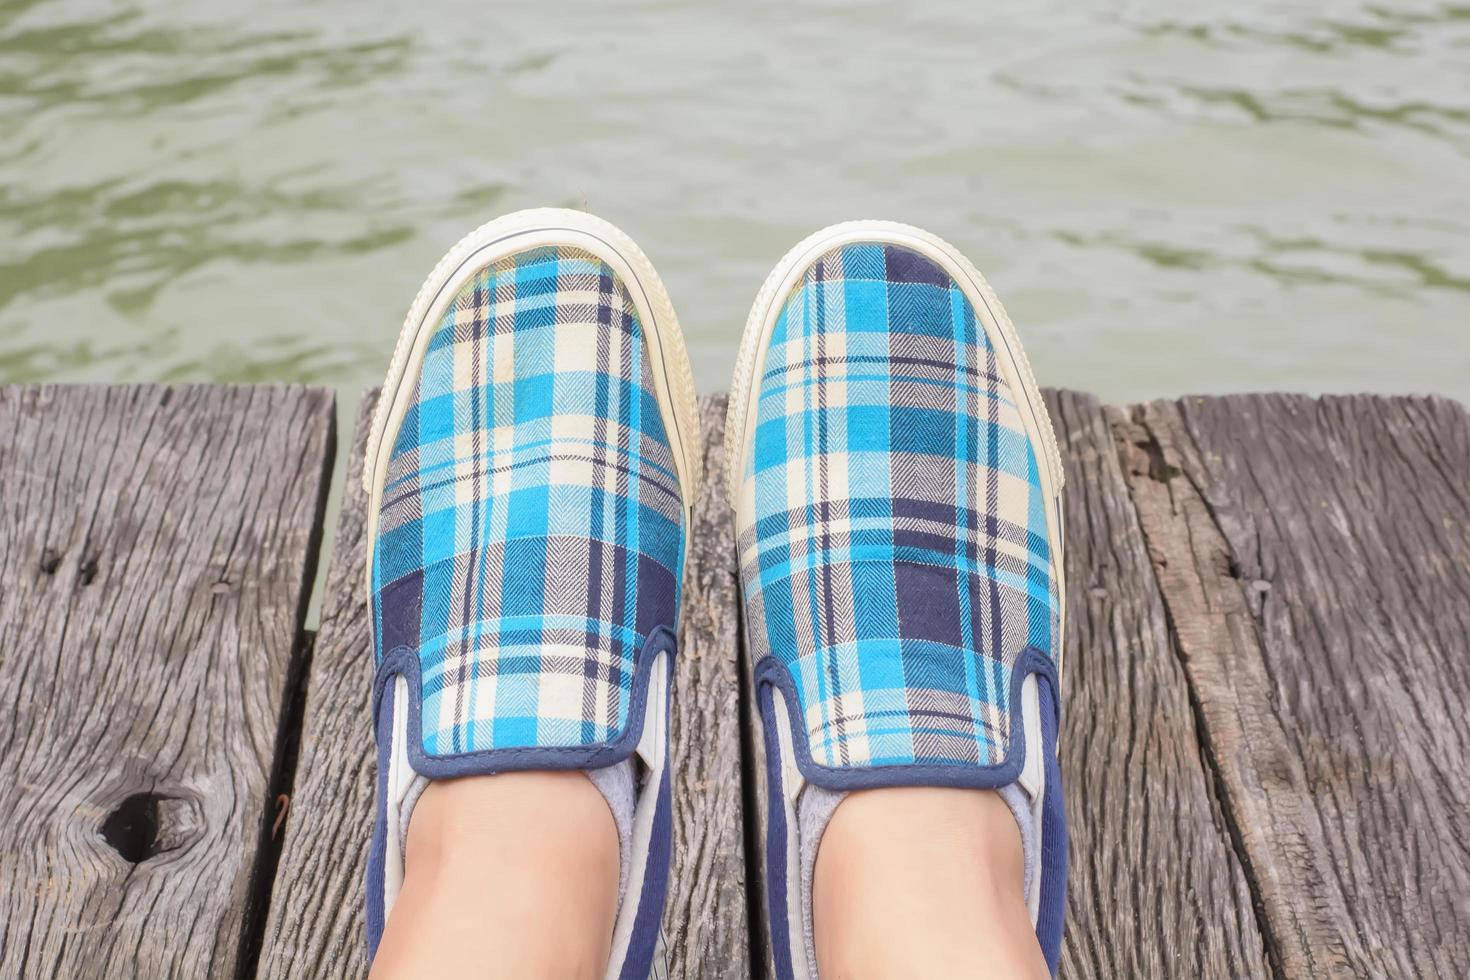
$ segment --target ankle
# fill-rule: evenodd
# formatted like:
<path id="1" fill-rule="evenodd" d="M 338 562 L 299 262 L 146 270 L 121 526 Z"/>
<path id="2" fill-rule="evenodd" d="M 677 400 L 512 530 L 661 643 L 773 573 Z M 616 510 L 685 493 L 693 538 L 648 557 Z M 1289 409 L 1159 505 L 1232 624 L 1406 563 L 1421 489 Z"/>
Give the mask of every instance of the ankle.
<path id="1" fill-rule="evenodd" d="M 403 885 L 390 917 L 374 965 L 374 976 L 450 976 L 460 964 L 472 964 L 476 976 L 598 977 L 606 968 L 616 910 L 619 872 L 619 841 L 612 814 L 598 789 L 581 773 L 532 772 L 482 776 L 431 783 L 417 802 L 408 826 Z"/>
<path id="2" fill-rule="evenodd" d="M 605 798 L 582 771 L 534 771 L 497 774 L 431 782 L 423 792 L 410 817 L 406 846 L 408 861 L 449 859 L 450 863 L 462 863 L 465 858 L 482 850 L 503 851 L 514 837 L 516 849 L 535 848 L 563 855 L 566 862 L 598 864 L 610 855 L 617 861 L 617 830 Z"/>
<path id="3" fill-rule="evenodd" d="M 1044 976 L 1047 972 L 1030 921 L 1024 893 L 1024 858 L 1019 830 L 1009 805 L 996 792 L 924 787 L 853 792 L 838 806 L 821 839 L 813 881 L 813 926 L 821 975 L 839 977 L 969 975 L 981 970 L 996 976 Z"/>
<path id="4" fill-rule="evenodd" d="M 417 804 L 409 823 L 405 857 L 405 880 L 419 876 L 445 886 L 461 885 L 482 893 L 507 875 L 534 879 L 534 887 L 517 898 L 521 904 L 544 900 L 548 908 L 565 906 L 563 892 L 576 891 L 588 913 L 616 906 L 620 860 L 617 829 L 605 799 L 582 772 L 519 772 L 430 783 Z"/>

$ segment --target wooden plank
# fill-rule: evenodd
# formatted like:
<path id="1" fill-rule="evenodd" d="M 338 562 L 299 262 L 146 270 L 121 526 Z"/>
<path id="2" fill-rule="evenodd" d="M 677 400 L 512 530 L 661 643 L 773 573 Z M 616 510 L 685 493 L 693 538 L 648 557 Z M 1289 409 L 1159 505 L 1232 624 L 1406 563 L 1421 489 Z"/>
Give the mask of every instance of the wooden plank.
<path id="1" fill-rule="evenodd" d="M 378 394 L 372 390 L 358 405 L 342 503 L 321 606 L 321 617 L 310 666 L 297 765 L 257 975 L 270 978 L 359 977 L 367 975 L 364 880 L 376 784 L 376 758 L 371 727 L 371 689 L 374 659 L 364 583 L 366 498 L 360 484 L 365 444 Z"/>
<path id="2" fill-rule="evenodd" d="M 270 788 L 285 687 L 301 637 L 332 453 L 334 404 L 328 389 L 296 387 L 41 386 L 0 388 L 0 718 L 0 976 L 232 976 L 248 966 L 256 872 L 268 877 Z"/>
<path id="3" fill-rule="evenodd" d="M 362 583 L 365 498 L 360 487 L 361 457 L 375 399 L 371 394 L 359 407 L 356 435 L 310 677 L 295 787 L 261 960 L 261 977 L 355 977 L 364 974 L 363 877 L 372 816 L 375 770 L 369 711 L 372 658 L 368 612 Z M 684 602 L 684 621 L 672 723 L 673 752 L 679 769 L 674 784 L 676 858 L 665 921 L 670 977 L 744 976 L 746 954 L 735 650 L 733 547 L 719 464 L 721 404 L 706 398 L 700 405 L 706 428 L 706 485 L 698 501 Z"/>
<path id="4" fill-rule="evenodd" d="M 725 396 L 700 398 L 700 412 L 704 443 L 704 475 L 692 522 L 671 726 L 674 755 L 674 859 L 669 899 L 663 919 L 670 978 L 742 980 L 750 975 L 744 844 L 739 659 L 740 614 L 732 511 L 729 506 L 724 463 Z"/>
<path id="5" fill-rule="evenodd" d="M 1458 405 L 1439 399 L 1323 398 L 1271 395 L 1154 403 L 1115 419 L 1139 463 L 1131 477 L 1143 526 L 1203 721 L 1207 758 L 1213 766 L 1260 905 L 1274 964 L 1281 975 L 1461 976 L 1470 974 L 1470 773 L 1462 763 L 1470 743 L 1464 707 L 1470 684 L 1464 641 L 1470 629 L 1470 420 Z"/>
<path id="6" fill-rule="evenodd" d="M 1069 611 L 1063 674 L 1061 758 L 1070 826 L 1071 864 L 1068 919 L 1061 974 L 1073 978 L 1235 977 L 1264 975 L 1265 957 L 1244 873 L 1234 854 L 1199 756 L 1198 736 L 1186 685 L 1111 433 L 1095 398 L 1073 392 L 1048 392 L 1066 470 L 1065 507 Z"/>

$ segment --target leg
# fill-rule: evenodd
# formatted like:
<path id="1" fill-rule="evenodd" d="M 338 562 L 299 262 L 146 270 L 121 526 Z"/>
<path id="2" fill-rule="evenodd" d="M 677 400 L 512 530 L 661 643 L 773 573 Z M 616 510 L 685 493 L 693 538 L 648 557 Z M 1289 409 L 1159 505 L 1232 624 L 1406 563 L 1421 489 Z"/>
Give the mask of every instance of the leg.
<path id="1" fill-rule="evenodd" d="M 1067 850 L 1054 768 L 1031 766 L 1036 780 L 1012 783 L 1018 801 L 1051 803 L 1043 827 L 1023 840 L 1005 799 L 994 793 L 943 789 L 949 778 L 1011 758 L 1018 745 L 1033 762 L 1055 756 L 1054 717 L 1032 711 L 1025 672 L 1049 673 L 1061 658 L 1065 603 L 1061 459 L 1041 393 L 1002 306 L 972 264 L 949 244 L 920 228 L 860 220 L 821 230 L 787 252 L 756 296 L 731 387 L 727 445 L 749 647 L 762 659 L 761 682 L 777 682 L 761 760 L 782 788 L 770 796 L 770 827 L 780 826 L 790 794 L 804 791 L 800 774 L 818 767 L 873 788 L 840 800 L 820 838 L 812 838 L 832 799 L 815 793 L 794 827 L 765 841 L 771 866 L 795 869 L 817 843 L 812 906 L 796 908 L 789 875 L 768 875 L 776 964 L 801 963 L 823 977 L 1040 975 L 1059 955 Z M 1038 933 L 1022 897 L 1027 856 L 1038 875 Z"/>
<path id="2" fill-rule="evenodd" d="M 582 773 L 530 772 L 483 776 L 431 783 L 418 801 L 408 828 L 404 885 L 389 917 L 372 970 L 372 980 L 403 978 L 600 978 L 607 967 L 617 900 L 619 863 L 617 829 L 603 796 Z"/>
<path id="3" fill-rule="evenodd" d="M 820 842 L 813 882 L 813 924 L 820 977 L 856 980 L 867 977 L 1047 977 L 1049 972 L 1032 928 L 1023 892 L 1023 854 L 1016 820 L 1006 802 L 995 792 L 921 787 L 855 791 L 839 804 Z"/>
<path id="4" fill-rule="evenodd" d="M 371 532 L 365 548 L 379 691 L 374 729 L 382 767 L 364 910 L 377 980 L 401 976 L 548 977 L 647 976 L 657 947 L 658 916 L 636 914 L 664 902 L 669 859 L 669 834 L 629 836 L 623 865 L 617 828 L 651 816 L 665 821 L 667 671 L 639 669 L 672 658 L 664 643 L 679 622 L 679 584 L 703 458 L 687 354 L 667 295 L 647 258 L 620 230 L 582 211 L 536 209 L 505 215 L 469 233 L 437 264 L 410 307 L 374 415 L 363 466 Z M 506 765 L 597 765 L 632 737 L 657 778 L 639 786 L 630 760 L 596 775 L 503 774 Z M 405 829 L 397 818 L 415 766 L 424 775 L 451 770 L 462 778 L 429 788 Z M 622 900 L 628 941 L 613 945 L 619 873 L 625 868 L 630 891 Z"/>

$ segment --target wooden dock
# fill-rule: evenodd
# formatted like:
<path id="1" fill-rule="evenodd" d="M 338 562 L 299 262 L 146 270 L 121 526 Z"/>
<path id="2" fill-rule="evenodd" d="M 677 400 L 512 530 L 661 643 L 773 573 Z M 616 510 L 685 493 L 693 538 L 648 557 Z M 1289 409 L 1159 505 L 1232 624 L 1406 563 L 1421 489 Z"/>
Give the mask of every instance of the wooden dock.
<path id="1" fill-rule="evenodd" d="M 1124 410 L 1071 391 L 1049 393 L 1067 468 L 1069 614 L 1061 742 L 1073 856 L 1064 977 L 1470 976 L 1470 434 L 1470 415 L 1443 399 L 1267 395 L 1161 401 Z M 334 456 L 334 395 L 320 387 L 0 387 L 0 977 L 355 977 L 364 973 L 362 883 L 374 783 L 368 704 L 372 660 L 362 582 L 364 503 L 357 474 L 372 395 L 360 405 L 317 632 L 304 629 Z M 750 860 L 758 812 L 746 773 L 737 578 L 721 460 L 723 397 L 702 400 L 707 478 L 698 506 L 674 707 L 676 864 L 665 921 L 670 977 L 737 978 L 764 974 L 757 866 Z"/>

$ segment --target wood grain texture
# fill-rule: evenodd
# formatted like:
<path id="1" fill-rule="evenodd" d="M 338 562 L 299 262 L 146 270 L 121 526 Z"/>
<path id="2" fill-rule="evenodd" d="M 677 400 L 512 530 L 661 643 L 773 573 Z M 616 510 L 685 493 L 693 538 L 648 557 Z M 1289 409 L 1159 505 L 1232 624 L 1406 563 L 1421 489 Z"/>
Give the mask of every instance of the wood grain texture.
<path id="1" fill-rule="evenodd" d="M 1200 708 L 1209 762 L 1218 774 L 1226 809 L 1260 902 L 1273 963 L 1284 976 L 1462 976 L 1470 974 L 1470 777 L 1463 763 L 1470 738 L 1464 707 L 1470 684 L 1465 637 L 1470 634 L 1470 426 L 1463 408 L 1441 399 L 1323 398 L 1271 395 L 1158 402 L 1113 419 L 1136 466 L 1130 480 L 1168 609 Z"/>
<path id="2" fill-rule="evenodd" d="M 261 959 L 261 977 L 358 977 L 365 972 L 363 876 L 372 821 L 375 767 L 369 708 L 373 656 L 363 582 L 365 497 L 360 488 L 361 457 L 375 396 L 370 394 L 359 408 L 355 440 L 312 665 L 294 790 Z M 738 703 L 732 535 L 719 464 L 721 400 L 704 399 L 700 410 L 706 425 L 706 481 L 697 504 L 673 707 L 671 738 L 677 769 L 673 788 L 676 856 L 664 920 L 670 977 L 737 977 L 746 975 L 746 961 Z"/>
<path id="3" fill-rule="evenodd" d="M 0 388 L 0 727 L 0 975 L 11 977 L 234 976 L 251 944 L 251 910 L 257 870 L 268 874 L 269 793 L 285 687 L 301 637 L 334 438 L 332 394 L 326 389 L 293 387 L 44 386 Z"/>
<path id="4" fill-rule="evenodd" d="M 342 503 L 323 597 L 321 617 L 310 667 L 296 771 L 257 976 L 269 978 L 342 978 L 363 976 L 367 973 L 364 888 L 367 851 L 373 824 L 376 762 L 371 722 L 371 689 L 374 659 L 364 581 L 366 498 L 361 485 L 362 460 L 377 395 L 373 390 L 358 405 Z"/>
<path id="5" fill-rule="evenodd" d="M 1062 741 L 1073 855 L 1064 977 L 1470 975 L 1470 775 L 1456 763 L 1470 747 L 1470 660 L 1470 419 L 1457 404 L 1435 399 L 1228 397 L 1105 410 L 1087 395 L 1049 392 L 1066 465 L 1069 598 Z M 271 771 L 282 752 L 283 693 L 301 660 L 301 628 L 333 435 L 331 394 L 307 388 L 0 388 L 0 951 L 0 976 L 232 976 L 250 967 L 262 875 L 270 873 Z M 733 537 L 722 472 L 723 398 L 701 399 L 706 471 L 691 545 L 673 718 L 676 859 L 664 924 L 672 977 L 764 976 L 769 964 L 757 851 L 765 788 L 752 762 L 759 729 L 737 682 L 740 616 Z M 349 977 L 365 972 L 361 894 L 375 777 L 368 709 L 372 662 L 362 578 L 364 498 L 356 484 L 372 397 L 363 402 L 308 686 L 294 787 L 260 952 L 261 976 Z"/>
<path id="6" fill-rule="evenodd" d="M 1164 977 L 1233 978 L 1265 974 L 1265 950 L 1253 914 L 1249 889 L 1201 762 L 1195 722 L 1186 685 L 1111 433 L 1096 398 L 1072 392 L 1047 392 L 1066 470 L 1065 507 L 1069 611 L 1063 674 L 1061 757 L 1070 826 L 1071 862 L 1068 921 L 1060 975 L 1071 978 Z"/>
<path id="7" fill-rule="evenodd" d="M 724 469 L 725 396 L 703 397 L 699 403 L 703 441 L 703 480 L 695 508 L 689 550 L 671 725 L 674 767 L 674 862 L 664 925 L 670 978 L 737 980 L 750 976 L 743 815 L 739 657 L 740 619 L 733 522 Z"/>

